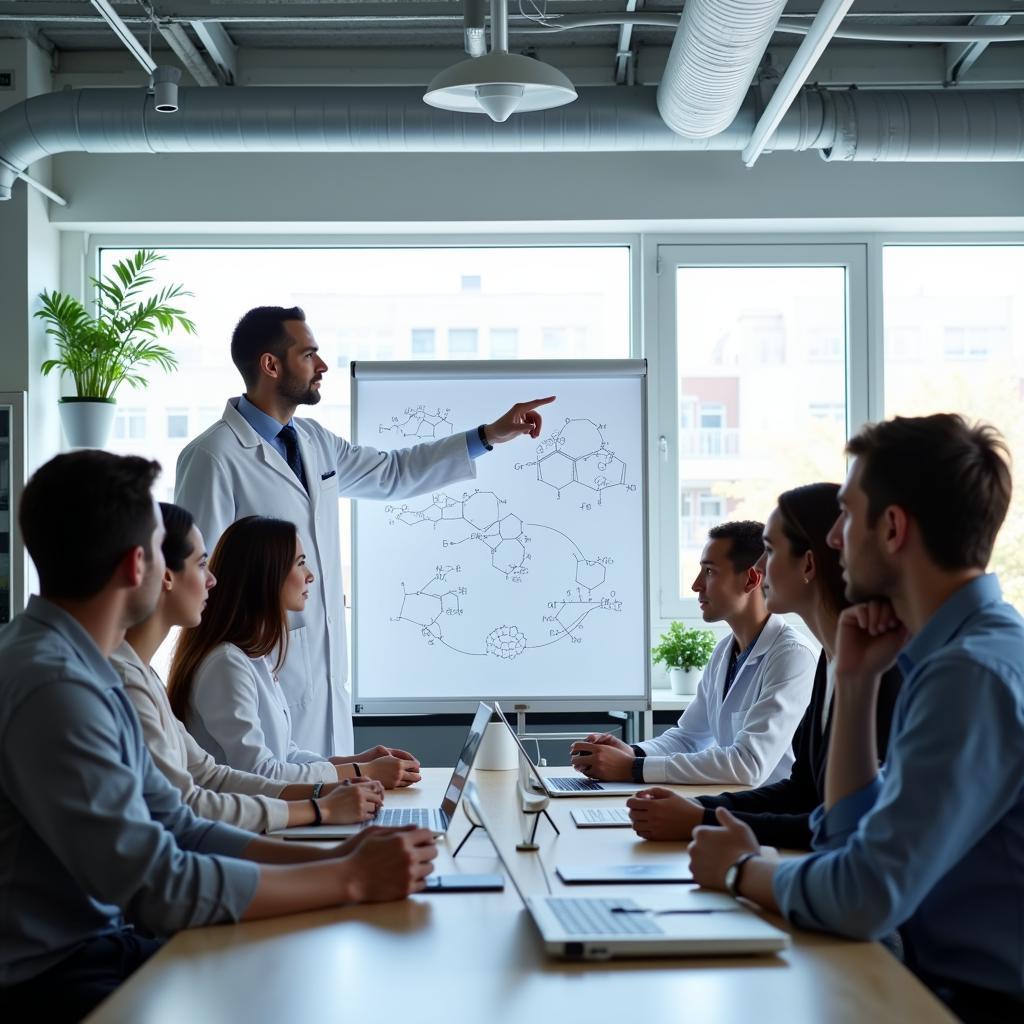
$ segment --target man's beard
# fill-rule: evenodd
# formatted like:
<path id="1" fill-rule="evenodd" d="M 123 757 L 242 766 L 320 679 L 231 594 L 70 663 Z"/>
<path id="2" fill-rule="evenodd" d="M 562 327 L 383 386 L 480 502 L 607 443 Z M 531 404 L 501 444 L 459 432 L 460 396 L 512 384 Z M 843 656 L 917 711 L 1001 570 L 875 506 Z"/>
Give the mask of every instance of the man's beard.
<path id="1" fill-rule="evenodd" d="M 319 389 L 312 387 L 312 384 L 304 386 L 295 376 L 287 375 L 281 379 L 278 385 L 278 395 L 296 405 L 314 405 L 319 403 L 321 396 Z"/>

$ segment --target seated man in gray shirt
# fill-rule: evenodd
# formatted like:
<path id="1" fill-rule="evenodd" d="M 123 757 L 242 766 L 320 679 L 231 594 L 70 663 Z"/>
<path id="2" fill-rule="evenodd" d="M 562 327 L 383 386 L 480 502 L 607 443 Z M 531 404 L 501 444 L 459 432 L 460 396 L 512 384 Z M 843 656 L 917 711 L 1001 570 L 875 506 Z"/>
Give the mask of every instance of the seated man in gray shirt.
<path id="1" fill-rule="evenodd" d="M 136 715 L 108 658 L 128 628 L 151 614 L 163 576 L 162 519 L 150 490 L 160 468 L 155 462 L 98 451 L 80 451 L 53 459 L 39 470 L 25 488 L 19 514 L 22 536 L 39 573 L 41 596 L 33 596 L 26 610 L 0 633 L 0 1009 L 52 1021 L 79 1020 L 159 947 L 159 939 L 183 928 L 286 914 L 349 902 L 396 899 L 423 888 L 437 849 L 429 831 L 369 829 L 341 847 L 325 850 L 276 842 L 194 816 L 150 759 Z"/>

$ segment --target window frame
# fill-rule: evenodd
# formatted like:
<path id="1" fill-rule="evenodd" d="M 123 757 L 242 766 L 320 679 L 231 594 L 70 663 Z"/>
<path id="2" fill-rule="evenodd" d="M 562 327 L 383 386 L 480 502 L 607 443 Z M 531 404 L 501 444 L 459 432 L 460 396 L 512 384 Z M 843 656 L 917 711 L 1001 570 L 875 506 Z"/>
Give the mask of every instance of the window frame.
<path id="1" fill-rule="evenodd" d="M 676 343 L 677 269 L 719 267 L 844 267 L 846 277 L 845 427 L 847 435 L 870 416 L 868 359 L 871 324 L 868 303 L 868 247 L 866 241 L 791 240 L 718 240 L 685 243 L 661 242 L 655 252 L 657 371 L 651 378 L 650 399 L 654 418 L 651 425 L 651 476 L 653 493 L 651 526 L 652 572 L 652 621 L 700 619 L 695 597 L 687 597 L 680 583 L 681 571 L 678 537 L 682 483 L 679 473 L 680 421 L 678 386 L 678 352 Z"/>

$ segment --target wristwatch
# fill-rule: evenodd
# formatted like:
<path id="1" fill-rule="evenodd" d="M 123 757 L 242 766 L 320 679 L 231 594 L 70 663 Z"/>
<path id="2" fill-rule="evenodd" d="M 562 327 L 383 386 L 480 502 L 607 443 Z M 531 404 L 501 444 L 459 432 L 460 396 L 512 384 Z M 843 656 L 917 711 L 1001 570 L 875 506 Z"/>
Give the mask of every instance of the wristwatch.
<path id="1" fill-rule="evenodd" d="M 739 888 L 743 869 L 748 861 L 758 854 L 751 852 L 745 854 L 740 857 L 732 864 L 728 868 L 725 874 L 725 886 L 728 892 L 735 898 L 740 898 Z"/>

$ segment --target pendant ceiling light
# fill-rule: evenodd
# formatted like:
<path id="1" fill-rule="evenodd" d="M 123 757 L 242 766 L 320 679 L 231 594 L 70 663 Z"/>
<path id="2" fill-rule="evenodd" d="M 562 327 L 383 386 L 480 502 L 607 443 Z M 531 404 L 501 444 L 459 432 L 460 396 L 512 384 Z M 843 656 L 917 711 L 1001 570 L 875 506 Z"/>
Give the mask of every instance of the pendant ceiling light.
<path id="1" fill-rule="evenodd" d="M 552 66 L 530 58 L 508 52 L 507 0 L 491 0 L 491 51 L 483 56 L 465 60 L 441 72 L 432 80 L 424 97 L 425 102 L 434 107 L 466 113 L 485 113 L 495 122 L 505 122 L 512 113 L 542 110 L 567 104 L 578 97 L 570 79 Z"/>

